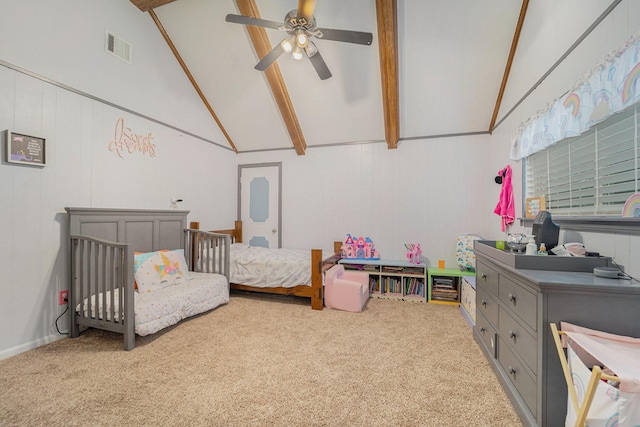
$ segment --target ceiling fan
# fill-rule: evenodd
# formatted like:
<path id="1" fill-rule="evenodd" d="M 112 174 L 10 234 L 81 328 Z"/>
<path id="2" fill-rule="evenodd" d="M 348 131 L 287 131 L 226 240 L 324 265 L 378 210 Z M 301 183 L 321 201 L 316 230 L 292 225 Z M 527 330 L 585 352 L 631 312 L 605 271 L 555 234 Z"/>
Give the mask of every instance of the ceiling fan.
<path id="1" fill-rule="evenodd" d="M 372 34 L 364 32 L 324 28 L 317 28 L 314 14 L 316 0 L 299 0 L 297 9 L 292 10 L 285 15 L 284 23 L 276 22 L 248 16 L 229 14 L 225 17 L 228 22 L 280 30 L 287 32 L 287 37 L 279 43 L 264 57 L 256 64 L 255 69 L 264 71 L 284 53 L 292 53 L 293 58 L 301 60 L 303 50 L 312 64 L 321 80 L 329 79 L 332 75 L 316 46 L 310 39 L 314 37 L 321 39 L 368 45 L 372 44 Z"/>

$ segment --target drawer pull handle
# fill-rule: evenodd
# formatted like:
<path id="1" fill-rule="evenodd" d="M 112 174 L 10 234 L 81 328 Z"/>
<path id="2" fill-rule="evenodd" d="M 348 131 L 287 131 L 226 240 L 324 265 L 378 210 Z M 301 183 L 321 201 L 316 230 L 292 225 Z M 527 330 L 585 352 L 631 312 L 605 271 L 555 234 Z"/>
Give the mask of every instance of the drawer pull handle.
<path id="1" fill-rule="evenodd" d="M 516 369 L 510 366 L 509 369 L 509 374 L 510 374 L 515 377 L 516 371 Z"/>
<path id="2" fill-rule="evenodd" d="M 481 305 L 485 307 L 487 306 L 487 304 L 486 300 L 483 299 L 481 302 Z"/>
<path id="3" fill-rule="evenodd" d="M 486 281 L 487 277 L 486 274 L 482 274 L 481 277 L 482 279 Z"/>
<path id="4" fill-rule="evenodd" d="M 481 334 L 482 333 L 486 332 L 486 328 L 482 327 L 480 329 Z"/>
<path id="5" fill-rule="evenodd" d="M 517 336 L 515 332 L 511 331 L 509 331 L 509 337 L 513 340 L 515 341 L 516 336 Z"/>
<path id="6" fill-rule="evenodd" d="M 509 301 L 510 301 L 515 304 L 516 300 L 516 296 L 514 294 L 510 293 L 509 294 Z"/>

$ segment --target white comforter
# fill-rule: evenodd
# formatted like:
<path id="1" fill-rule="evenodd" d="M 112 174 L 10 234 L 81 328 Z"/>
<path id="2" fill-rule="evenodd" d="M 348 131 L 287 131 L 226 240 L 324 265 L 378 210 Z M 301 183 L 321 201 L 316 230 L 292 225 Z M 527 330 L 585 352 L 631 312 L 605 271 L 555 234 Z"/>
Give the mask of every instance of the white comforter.
<path id="1" fill-rule="evenodd" d="M 236 243 L 230 247 L 230 283 L 246 285 L 256 287 L 291 287 L 311 284 L 311 250 L 275 249 L 250 246 L 246 244 Z"/>
<path id="2" fill-rule="evenodd" d="M 189 280 L 183 283 L 166 287 L 152 292 L 134 292 L 135 333 L 141 336 L 152 334 L 162 329 L 175 324 L 181 320 L 210 310 L 218 306 L 229 302 L 229 292 L 226 277 L 222 275 L 216 274 L 189 272 Z M 96 318 L 96 307 L 98 316 L 102 316 L 103 308 L 103 301 L 106 300 L 107 320 L 110 320 L 111 299 L 108 291 L 104 299 L 100 293 L 98 308 L 93 297 L 91 304 L 91 316 Z M 116 319 L 120 317 L 120 308 L 118 304 L 118 289 L 114 293 Z M 86 317 L 88 314 L 88 303 L 86 298 L 82 309 Z M 75 309 L 80 312 L 80 304 Z"/>

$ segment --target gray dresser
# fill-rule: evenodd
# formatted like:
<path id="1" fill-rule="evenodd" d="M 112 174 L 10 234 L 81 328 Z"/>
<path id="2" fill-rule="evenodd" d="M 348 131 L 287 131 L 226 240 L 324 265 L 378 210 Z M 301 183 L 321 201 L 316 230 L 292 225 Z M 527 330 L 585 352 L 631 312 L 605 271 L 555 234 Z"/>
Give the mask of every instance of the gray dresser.
<path id="1" fill-rule="evenodd" d="M 476 265 L 476 321 L 474 335 L 525 426 L 564 426 L 567 401 L 567 388 L 548 323 L 565 321 L 590 328 L 623 335 L 640 337 L 640 285 L 626 280 L 596 278 L 592 273 L 594 266 L 609 264 L 607 258 L 545 257 L 516 254 L 496 249 L 493 241 L 475 241 Z"/>

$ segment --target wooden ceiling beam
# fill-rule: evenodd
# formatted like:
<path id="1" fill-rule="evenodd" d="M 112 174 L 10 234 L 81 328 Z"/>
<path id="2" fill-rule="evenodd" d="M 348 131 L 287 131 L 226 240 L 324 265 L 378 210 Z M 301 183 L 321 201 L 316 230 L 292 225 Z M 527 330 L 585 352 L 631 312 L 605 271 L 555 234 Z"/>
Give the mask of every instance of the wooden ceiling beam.
<path id="1" fill-rule="evenodd" d="M 166 4 L 167 4 L 172 2 L 176 0 L 129 0 L 143 12 L 146 12 Z"/>
<path id="2" fill-rule="evenodd" d="M 288 131 L 293 144 L 298 155 L 304 155 L 307 147 L 296 113 L 289 95 L 277 62 L 275 62 L 264 72 L 272 93 Z M 268 54 L 272 48 L 269 38 L 265 29 L 261 27 L 250 26 L 246 26 L 249 35 L 258 57 L 262 58 Z M 255 0 L 236 0 L 240 14 L 261 19 Z"/>
<path id="3" fill-rule="evenodd" d="M 491 135 L 495 126 L 506 86 L 514 58 L 527 11 L 529 0 L 523 0 L 518 20 L 514 34 L 510 51 L 496 102 L 488 131 Z"/>
<path id="4" fill-rule="evenodd" d="M 238 154 L 238 151 L 230 137 L 213 109 L 193 76 L 164 28 L 159 19 L 153 10 L 149 10 L 149 13 L 171 50 L 177 60 L 191 83 L 222 132 L 233 150 Z"/>
<path id="5" fill-rule="evenodd" d="M 385 139 L 389 149 L 393 149 L 397 148 L 399 137 L 399 94 L 398 71 L 398 39 L 397 16 L 397 0 L 376 0 L 377 24 L 383 101 L 385 130 Z"/>

